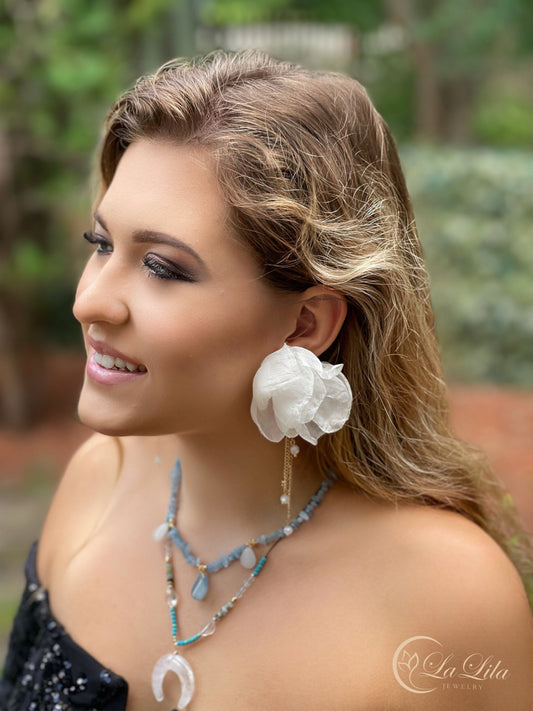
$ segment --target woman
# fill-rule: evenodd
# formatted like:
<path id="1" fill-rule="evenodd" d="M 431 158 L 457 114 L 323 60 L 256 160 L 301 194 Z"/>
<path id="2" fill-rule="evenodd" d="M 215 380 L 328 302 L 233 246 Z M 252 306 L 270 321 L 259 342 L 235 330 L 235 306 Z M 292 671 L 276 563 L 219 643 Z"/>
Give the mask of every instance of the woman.
<path id="1" fill-rule="evenodd" d="M 36 551 L 29 556 L 27 589 L 15 624 L 0 698 L 5 709 L 127 709 L 131 711 L 184 708 L 196 711 L 415 711 L 527 711 L 532 700 L 533 622 L 517 568 L 527 573 L 530 562 L 523 537 L 504 553 L 510 533 L 498 508 L 499 490 L 476 453 L 450 433 L 425 272 L 405 184 L 390 133 L 358 82 L 339 75 L 311 73 L 252 51 L 234 55 L 217 53 L 196 63 L 171 62 L 120 98 L 109 115 L 101 153 L 101 189 L 91 230 L 83 236 L 94 247 L 78 287 L 74 312 L 83 330 L 89 361 L 79 403 L 80 418 L 97 432 L 73 457 L 58 490 Z"/>

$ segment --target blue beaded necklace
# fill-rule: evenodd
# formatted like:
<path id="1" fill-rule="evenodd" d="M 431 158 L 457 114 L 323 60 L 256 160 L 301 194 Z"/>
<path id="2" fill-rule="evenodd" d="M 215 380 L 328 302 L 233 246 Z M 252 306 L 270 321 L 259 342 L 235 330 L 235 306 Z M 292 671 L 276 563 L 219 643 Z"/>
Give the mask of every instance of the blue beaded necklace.
<path id="1" fill-rule="evenodd" d="M 152 674 L 152 689 L 156 700 L 160 702 L 164 699 L 163 683 L 166 672 L 171 671 L 179 677 L 181 690 L 177 708 L 181 711 L 187 707 L 191 700 L 195 690 L 194 673 L 188 661 L 180 653 L 180 649 L 214 634 L 218 622 L 230 612 L 256 579 L 264 568 L 271 551 L 283 538 L 289 536 L 304 522 L 309 520 L 314 510 L 322 501 L 325 494 L 332 485 L 333 480 L 326 480 L 312 497 L 304 509 L 284 527 L 266 536 L 260 536 L 256 541 L 264 545 L 272 544 L 265 554 L 253 565 L 253 570 L 232 598 L 219 609 L 199 632 L 185 639 L 178 639 L 177 607 L 178 603 L 175 587 L 173 557 L 173 543 L 176 539 L 172 532 L 177 530 L 175 524 L 179 486 L 181 478 L 181 467 L 179 459 L 171 473 L 172 486 L 168 511 L 165 523 L 158 527 L 154 536 L 158 541 L 165 537 L 165 548 L 166 592 L 171 621 L 171 633 L 175 651 L 162 656 L 155 664 Z M 239 558 L 238 550 L 244 546 L 239 546 L 224 558 L 233 561 Z M 190 554 L 190 548 L 186 554 L 179 543 L 177 545 L 185 556 Z M 228 566 L 223 564 L 210 573 Z M 219 565 L 220 558 L 209 565 Z M 164 530 L 162 536 L 161 531 L 164 525 Z M 182 545 L 187 549 L 187 543 Z"/>
<path id="2" fill-rule="evenodd" d="M 171 474 L 172 486 L 167 519 L 154 533 L 154 537 L 157 541 L 167 535 L 172 540 L 181 552 L 186 562 L 198 569 L 199 573 L 191 589 L 191 594 L 194 599 L 200 601 L 206 597 L 209 589 L 209 578 L 208 574 L 217 572 L 238 560 L 245 569 L 254 569 L 257 563 L 257 558 L 253 549 L 257 545 L 268 545 L 292 534 L 304 523 L 310 519 L 315 509 L 322 501 L 332 482 L 328 480 L 324 481 L 319 488 L 299 514 L 279 529 L 269 534 L 264 534 L 238 546 L 228 554 L 223 552 L 220 557 L 209 563 L 205 563 L 191 552 L 191 545 L 184 540 L 177 527 L 175 518 L 177 511 L 178 492 L 181 480 L 181 465 L 178 459 Z"/>

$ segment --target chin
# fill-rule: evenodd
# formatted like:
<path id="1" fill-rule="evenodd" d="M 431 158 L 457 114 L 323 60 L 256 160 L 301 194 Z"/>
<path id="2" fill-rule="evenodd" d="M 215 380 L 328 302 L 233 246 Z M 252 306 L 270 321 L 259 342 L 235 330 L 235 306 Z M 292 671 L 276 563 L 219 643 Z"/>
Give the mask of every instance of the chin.
<path id="1" fill-rule="evenodd" d="M 101 416 L 101 414 L 97 415 L 85 413 L 82 408 L 78 408 L 78 418 L 81 423 L 92 430 L 101 434 L 111 436 L 126 436 L 134 433 L 129 431 L 127 427 L 121 425 L 120 423 L 111 421 L 106 418 Z"/>
<path id="2" fill-rule="evenodd" d="M 78 418 L 81 423 L 94 431 L 104 435 L 116 437 L 139 436 L 156 436 L 170 434 L 174 434 L 176 430 L 163 424 L 160 418 L 150 418 L 143 410 L 118 407 L 116 403 L 107 405 L 101 402 L 97 403 L 92 402 L 82 396 L 78 404 Z"/>
<path id="3" fill-rule="evenodd" d="M 117 407 L 100 402 L 99 403 L 91 402 L 91 398 L 84 397 L 82 392 L 78 405 L 77 413 L 79 421 L 84 425 L 99 433 L 110 436 L 126 436 L 140 434 L 145 434 L 142 427 L 138 413 L 122 413 Z"/>

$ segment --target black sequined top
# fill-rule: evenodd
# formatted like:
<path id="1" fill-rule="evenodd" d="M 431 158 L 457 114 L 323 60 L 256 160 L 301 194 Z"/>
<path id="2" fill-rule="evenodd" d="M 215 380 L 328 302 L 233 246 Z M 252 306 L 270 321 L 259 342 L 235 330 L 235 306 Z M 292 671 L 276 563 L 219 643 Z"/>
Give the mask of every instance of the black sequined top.
<path id="1" fill-rule="evenodd" d="M 25 569 L 27 582 L 17 614 L 14 621 L 0 686 L 0 711 L 74 711 L 80 709 L 95 711 L 125 711 L 129 684 L 124 679 L 102 665 L 74 641 L 51 614 L 47 593 L 39 582 L 36 569 L 37 544 L 32 545 Z"/>

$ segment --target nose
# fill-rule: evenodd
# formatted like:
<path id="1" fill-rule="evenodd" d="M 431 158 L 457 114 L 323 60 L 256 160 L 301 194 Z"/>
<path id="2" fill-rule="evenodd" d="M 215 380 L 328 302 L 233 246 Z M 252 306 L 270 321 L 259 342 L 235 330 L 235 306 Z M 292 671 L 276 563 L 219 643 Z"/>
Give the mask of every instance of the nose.
<path id="1" fill-rule="evenodd" d="M 92 261 L 102 257 L 93 257 L 87 265 L 79 281 L 72 313 L 81 324 L 88 324 L 98 322 L 104 322 L 116 325 L 124 323 L 129 319 L 129 310 L 126 300 L 127 291 L 119 270 L 113 268 L 111 258 L 104 266 L 99 266 Z"/>

